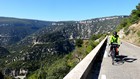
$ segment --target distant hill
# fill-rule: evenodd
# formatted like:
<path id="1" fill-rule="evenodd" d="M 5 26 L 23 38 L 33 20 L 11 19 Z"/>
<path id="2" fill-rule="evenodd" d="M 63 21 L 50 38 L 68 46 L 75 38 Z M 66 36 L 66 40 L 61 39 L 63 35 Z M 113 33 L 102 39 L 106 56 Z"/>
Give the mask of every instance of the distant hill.
<path id="1" fill-rule="evenodd" d="M 116 29 L 117 25 L 122 21 L 122 19 L 129 17 L 127 16 L 113 16 L 109 17 L 106 17 L 91 19 L 79 21 L 68 21 L 52 22 L 49 26 L 45 27 L 44 27 L 40 29 L 28 36 L 27 36 L 23 39 L 17 43 L 12 45 L 13 46 L 10 46 L 11 49 L 15 51 L 16 48 L 16 51 L 21 51 L 21 49 L 28 46 L 33 45 L 31 44 L 36 44 L 36 42 L 42 42 L 45 41 L 41 39 L 45 39 L 50 37 L 49 36 L 44 38 L 42 38 L 43 36 L 49 34 L 47 35 L 51 34 L 51 35 L 55 34 L 59 32 L 65 36 L 65 38 L 70 39 L 88 39 L 92 36 L 91 35 L 95 34 L 99 34 L 111 32 L 111 31 Z M 20 49 L 18 48 L 22 48 Z"/>
<path id="2" fill-rule="evenodd" d="M 14 44 L 19 41 L 23 39 L 27 36 L 33 33 L 39 29 L 43 27 L 49 26 L 51 23 L 52 22 L 46 21 L 33 20 L 25 19 L 12 18 L 6 17 L 0 17 L 0 45 L 3 46 L 8 46 L 12 44 Z"/>
<path id="3" fill-rule="evenodd" d="M 111 31 L 116 29 L 117 25 L 121 22 L 119 21 L 123 21 L 121 20 L 128 17 L 129 16 L 110 16 L 112 17 L 108 17 L 98 18 L 93 19 L 78 21 L 65 21 L 57 22 L 53 22 L 51 26 L 43 28 L 39 30 L 33 34 L 28 38 L 24 39 L 27 43 L 26 39 L 27 40 L 31 39 L 31 37 L 35 39 L 36 39 L 41 35 L 42 35 L 55 32 L 60 31 L 64 33 L 66 33 L 67 37 L 70 39 L 79 39 L 77 38 L 85 39 L 89 39 L 92 34 L 98 34 L 111 32 Z M 32 41 L 33 40 L 29 41 L 31 43 Z M 23 42 L 25 43 L 24 40 Z"/>

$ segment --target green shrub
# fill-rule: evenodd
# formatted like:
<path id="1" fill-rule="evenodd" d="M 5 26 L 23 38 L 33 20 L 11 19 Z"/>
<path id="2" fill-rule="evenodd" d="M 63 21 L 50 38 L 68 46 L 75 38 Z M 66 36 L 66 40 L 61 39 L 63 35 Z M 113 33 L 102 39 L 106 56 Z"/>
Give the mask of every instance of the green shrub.
<path id="1" fill-rule="evenodd" d="M 49 76 L 50 78 L 53 77 L 56 79 L 60 79 L 64 77 L 69 71 L 70 67 L 69 69 L 69 66 L 67 66 L 67 63 L 65 59 L 60 59 L 58 60 L 51 65 L 47 71 L 47 79 L 48 79 Z"/>
<path id="2" fill-rule="evenodd" d="M 123 28 L 124 28 L 125 31 L 127 31 L 129 27 L 131 25 L 135 23 L 138 23 L 140 19 L 140 2 L 136 7 L 136 9 L 132 10 L 131 14 L 129 18 L 123 20 L 118 26 L 116 30 L 118 31 Z M 127 33 L 129 32 L 125 32 Z"/>
<path id="3" fill-rule="evenodd" d="M 137 34 L 140 38 L 140 31 L 138 31 Z"/>
<path id="4" fill-rule="evenodd" d="M 102 34 L 95 34 L 97 35 L 92 35 L 90 39 L 92 40 L 96 40 L 100 38 L 100 37 L 104 35 Z"/>
<path id="5" fill-rule="evenodd" d="M 78 47 L 82 47 L 83 41 L 82 39 L 76 39 L 76 46 Z"/>

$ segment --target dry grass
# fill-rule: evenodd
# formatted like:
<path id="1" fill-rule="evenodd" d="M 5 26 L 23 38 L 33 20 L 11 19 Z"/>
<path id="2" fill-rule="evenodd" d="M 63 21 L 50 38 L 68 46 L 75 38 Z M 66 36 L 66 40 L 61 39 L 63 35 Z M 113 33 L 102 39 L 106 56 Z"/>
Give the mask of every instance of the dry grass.
<path id="1" fill-rule="evenodd" d="M 123 40 L 125 40 L 136 45 L 140 46 L 140 21 L 138 24 L 134 24 L 129 27 L 128 30 L 130 31 L 128 35 L 127 34 Z"/>

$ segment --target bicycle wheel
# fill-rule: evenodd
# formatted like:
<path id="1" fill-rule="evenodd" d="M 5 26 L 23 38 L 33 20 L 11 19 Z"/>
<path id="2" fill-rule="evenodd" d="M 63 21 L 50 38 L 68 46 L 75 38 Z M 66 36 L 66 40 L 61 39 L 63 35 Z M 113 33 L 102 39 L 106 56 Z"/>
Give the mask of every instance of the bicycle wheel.
<path id="1" fill-rule="evenodd" d="M 115 59 L 114 61 L 115 57 L 115 52 L 114 47 L 111 53 L 112 63 L 113 66 L 115 61 Z"/>

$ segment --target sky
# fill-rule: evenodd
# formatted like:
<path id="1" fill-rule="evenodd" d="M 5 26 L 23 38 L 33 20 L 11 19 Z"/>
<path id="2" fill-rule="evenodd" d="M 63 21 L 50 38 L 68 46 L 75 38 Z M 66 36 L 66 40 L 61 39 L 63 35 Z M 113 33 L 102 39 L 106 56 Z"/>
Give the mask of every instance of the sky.
<path id="1" fill-rule="evenodd" d="M 135 10 L 136 4 L 137 6 L 139 2 L 140 4 L 140 0 L 0 0 L 0 16 L 9 17 L 21 18 L 28 19 L 33 19 L 49 21 L 63 21 L 74 20 L 76 21 L 89 19 L 96 18 L 104 17 L 108 16 L 121 15 L 130 15 L 131 12 L 134 8 Z"/>

